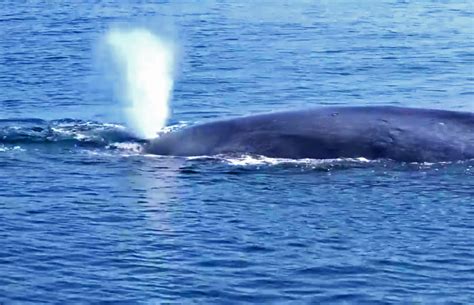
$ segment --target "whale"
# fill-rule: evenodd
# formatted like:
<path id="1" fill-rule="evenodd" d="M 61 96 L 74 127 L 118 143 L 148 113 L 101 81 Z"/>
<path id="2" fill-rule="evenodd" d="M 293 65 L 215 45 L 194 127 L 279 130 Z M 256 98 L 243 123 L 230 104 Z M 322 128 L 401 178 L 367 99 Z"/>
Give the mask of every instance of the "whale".
<path id="1" fill-rule="evenodd" d="M 255 155 L 278 158 L 301 159 L 305 158 L 320 159 L 352 158 L 385 159 L 407 162 L 428 162 L 453 161 L 474 159 L 474 113 L 470 112 L 388 106 L 333 106 L 258 114 L 247 116 L 220 120 L 199 124 L 163 134 L 145 144 L 144 149 L 146 153 L 160 155 L 185 156 L 238 155 Z"/>

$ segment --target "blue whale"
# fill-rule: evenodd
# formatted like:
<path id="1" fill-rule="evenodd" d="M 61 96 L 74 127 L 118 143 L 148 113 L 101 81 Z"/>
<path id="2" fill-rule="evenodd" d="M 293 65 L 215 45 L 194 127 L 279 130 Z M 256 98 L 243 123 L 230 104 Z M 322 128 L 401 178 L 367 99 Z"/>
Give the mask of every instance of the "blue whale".
<path id="1" fill-rule="evenodd" d="M 442 110 L 409 108 L 386 106 L 369 106 L 365 107 L 330 107 L 262 114 L 217 121 L 193 126 L 165 134 L 145 144 L 145 151 L 152 154 L 182 156 L 214 155 L 219 154 L 245 154 L 294 159 L 307 158 L 323 159 L 346 158 L 389 159 L 410 162 L 430 162 L 474 159 L 474 113 Z"/>

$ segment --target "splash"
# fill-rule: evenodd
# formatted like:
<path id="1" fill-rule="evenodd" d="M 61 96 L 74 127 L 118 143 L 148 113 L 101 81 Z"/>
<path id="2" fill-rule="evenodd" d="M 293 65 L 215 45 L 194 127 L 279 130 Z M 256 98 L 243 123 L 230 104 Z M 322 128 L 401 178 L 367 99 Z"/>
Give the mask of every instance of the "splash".
<path id="1" fill-rule="evenodd" d="M 106 44 L 112 55 L 116 70 L 119 72 L 119 83 L 118 98 L 123 102 L 128 123 L 138 137 L 142 137 L 146 139 L 156 137 L 157 133 L 165 126 L 169 113 L 168 105 L 171 98 L 173 86 L 174 49 L 172 44 L 164 40 L 145 29 L 112 29 L 105 36 Z"/>
<path id="2" fill-rule="evenodd" d="M 338 163 L 347 164 L 354 164 L 375 163 L 379 160 L 369 160 L 363 157 L 355 158 L 345 158 L 323 159 L 314 159 L 308 158 L 300 159 L 278 158 L 268 157 L 260 155 L 247 155 L 235 156 L 217 155 L 215 156 L 201 156 L 187 157 L 188 160 L 218 160 L 233 166 L 256 166 L 265 165 L 269 166 L 282 165 L 305 165 L 312 166 L 337 165 Z"/>

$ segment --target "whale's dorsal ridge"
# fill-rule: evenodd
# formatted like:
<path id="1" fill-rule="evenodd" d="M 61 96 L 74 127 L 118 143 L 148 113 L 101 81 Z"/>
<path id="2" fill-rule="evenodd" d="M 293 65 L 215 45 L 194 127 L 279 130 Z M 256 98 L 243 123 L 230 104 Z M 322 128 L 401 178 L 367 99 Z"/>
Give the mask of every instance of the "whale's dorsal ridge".
<path id="1" fill-rule="evenodd" d="M 403 161 L 445 161 L 474 159 L 474 114 L 470 112 L 463 112 L 435 109 L 410 108 L 388 105 L 384 106 L 316 107 L 304 110 L 278 111 L 216 121 L 189 127 L 179 131 L 167 134 L 151 142 L 146 148 L 147 152 L 158 154 L 191 156 L 192 155 L 208 155 L 225 153 L 258 154 L 273 157 L 298 158 L 315 158 L 320 159 L 346 157 L 364 157 L 370 159 L 386 158 Z"/>

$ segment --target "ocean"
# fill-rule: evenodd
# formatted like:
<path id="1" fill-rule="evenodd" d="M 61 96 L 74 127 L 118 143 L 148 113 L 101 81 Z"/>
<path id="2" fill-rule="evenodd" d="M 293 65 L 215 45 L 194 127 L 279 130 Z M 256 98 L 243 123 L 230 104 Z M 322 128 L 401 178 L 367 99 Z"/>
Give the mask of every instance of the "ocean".
<path id="1" fill-rule="evenodd" d="M 152 156 L 141 151 L 147 137 L 159 130 L 177 129 L 202 122 L 264 112 L 324 106 L 387 105 L 474 111 L 474 4 L 470 1 L 268 1 L 239 3 L 234 1 L 106 1 L 91 3 L 48 1 L 1 1 L 0 5 L 0 304 L 44 303 L 59 304 L 83 303 L 216 304 L 474 304 L 474 161 L 442 163 L 410 163 L 365 159 L 303 160 L 277 159 L 260 156 L 208 156 L 190 157 Z M 154 62 L 147 59 L 150 53 L 163 55 Z M 110 33 L 118 33 L 116 43 L 111 45 Z M 145 33 L 143 41 L 132 33 Z"/>

